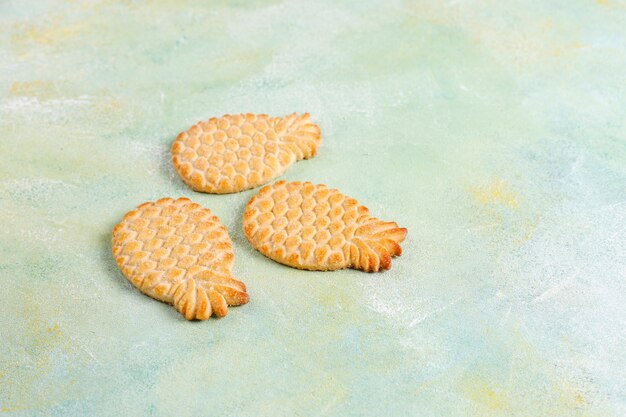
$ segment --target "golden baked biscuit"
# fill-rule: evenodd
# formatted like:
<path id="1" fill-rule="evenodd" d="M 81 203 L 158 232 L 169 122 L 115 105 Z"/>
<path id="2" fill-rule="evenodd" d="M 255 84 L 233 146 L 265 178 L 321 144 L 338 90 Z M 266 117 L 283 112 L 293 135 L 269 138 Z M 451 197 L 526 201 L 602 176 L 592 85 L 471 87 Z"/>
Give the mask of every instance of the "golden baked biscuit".
<path id="1" fill-rule="evenodd" d="M 119 267 L 130 282 L 143 293 L 158 300 L 171 304 L 188 320 L 206 320 L 213 314 L 221 317 L 227 314 L 229 305 L 243 305 L 249 300 L 245 284 L 233 278 L 231 272 L 234 256 L 231 240 L 226 229 L 211 211 L 185 198 L 174 199 L 164 198 L 154 202 L 148 202 L 127 213 L 119 224 L 113 228 L 112 251 Z"/>
<path id="2" fill-rule="evenodd" d="M 252 246 L 268 257 L 278 262 L 295 268 L 311 270 L 335 270 L 345 268 L 352 268 L 370 272 L 391 268 L 391 256 L 399 256 L 402 251 L 399 244 L 406 238 L 407 229 L 401 228 L 394 222 L 386 222 L 370 216 L 369 210 L 354 199 L 324 185 L 315 185 L 309 182 L 293 182 L 279 181 L 274 184 L 263 187 L 249 202 L 244 213 L 243 226 L 244 232 Z"/>
<path id="3" fill-rule="evenodd" d="M 264 114 L 259 115 L 251 114 L 227 115 L 220 118 L 212 118 L 205 122 L 198 123 L 185 132 L 180 133 L 171 148 L 174 167 L 186 184 L 196 191 L 220 194 L 237 192 L 259 186 L 283 174 L 287 168 L 297 161 L 314 157 L 321 140 L 319 126 L 311 122 L 309 113 L 298 115 L 294 113 L 285 117 L 270 117 Z"/>

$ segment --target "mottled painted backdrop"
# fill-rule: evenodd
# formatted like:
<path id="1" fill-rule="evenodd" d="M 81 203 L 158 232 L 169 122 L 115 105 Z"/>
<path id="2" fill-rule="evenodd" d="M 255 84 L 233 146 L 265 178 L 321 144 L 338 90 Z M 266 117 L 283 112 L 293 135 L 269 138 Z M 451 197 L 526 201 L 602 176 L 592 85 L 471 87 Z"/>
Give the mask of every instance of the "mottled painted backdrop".
<path id="1" fill-rule="evenodd" d="M 0 0 L 0 414 L 23 416 L 386 416 L 626 416 L 626 2 L 614 0 L 295 1 L 246 1 Z M 169 147 L 176 134 L 201 119 L 226 113 L 261 112 L 279 115 L 309 110 L 322 129 L 324 142 L 316 159 L 295 164 L 283 178 L 327 183 L 360 200 L 379 216 L 396 221 L 410 230 L 402 255 L 386 273 L 368 274 L 355 271 L 320 273 L 292 270 L 264 258 L 247 244 L 240 227 L 244 204 L 256 191 L 220 196 L 192 193 L 178 178 L 169 163 Z M 226 319 L 188 323 L 172 308 L 141 295 L 122 277 L 110 254 L 110 230 L 123 214 L 139 203 L 164 196 L 186 196 L 214 210 L 230 229 L 238 259 L 233 272 L 247 282 L 252 302 L 232 310 Z"/>

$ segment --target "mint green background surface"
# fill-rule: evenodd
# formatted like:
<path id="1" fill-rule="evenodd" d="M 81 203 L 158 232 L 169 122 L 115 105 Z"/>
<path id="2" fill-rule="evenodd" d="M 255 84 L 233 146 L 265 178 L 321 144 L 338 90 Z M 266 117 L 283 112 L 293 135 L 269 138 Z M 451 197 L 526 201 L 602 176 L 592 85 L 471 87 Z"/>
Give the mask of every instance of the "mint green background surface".
<path id="1" fill-rule="evenodd" d="M 625 416 L 626 409 L 626 3 L 615 0 L 507 1 L 235 1 L 0 1 L 0 413 L 14 416 L 261 416 Z M 388 272 L 373 274 L 350 271 L 323 273 L 297 271 L 269 261 L 251 248 L 240 231 L 244 204 L 256 191 L 220 196 L 195 193 L 184 186 L 169 164 L 169 147 L 176 134 L 197 121 L 226 113 L 259 112 L 279 115 L 309 111 L 324 132 L 318 157 L 294 165 L 282 178 L 326 183 L 356 198 L 382 219 L 395 220 L 410 231 L 402 255 Z M 235 274 L 247 283 L 252 300 L 220 320 L 188 323 L 172 308 L 141 295 L 120 274 L 110 254 L 110 231 L 124 213 L 144 201 L 183 195 L 214 210 L 228 227 L 236 248 Z"/>

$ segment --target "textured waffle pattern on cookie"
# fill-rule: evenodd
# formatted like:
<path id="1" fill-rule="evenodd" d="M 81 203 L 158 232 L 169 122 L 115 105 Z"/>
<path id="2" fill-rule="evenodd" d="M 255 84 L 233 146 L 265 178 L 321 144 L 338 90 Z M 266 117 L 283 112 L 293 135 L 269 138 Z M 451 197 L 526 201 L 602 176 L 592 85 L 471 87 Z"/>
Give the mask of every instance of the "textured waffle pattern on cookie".
<path id="1" fill-rule="evenodd" d="M 408 230 L 399 227 L 395 222 L 386 222 L 370 216 L 369 210 L 354 199 L 324 185 L 315 185 L 309 182 L 293 182 L 279 181 L 272 185 L 264 187 L 249 201 L 244 214 L 243 226 L 245 235 L 254 247 L 266 256 L 276 261 L 299 269 L 320 270 L 335 270 L 349 267 L 370 272 L 391 268 L 391 256 L 400 256 L 401 250 L 400 244 L 405 238 Z"/>
<path id="2" fill-rule="evenodd" d="M 212 315 L 225 316 L 228 310 L 227 306 L 245 304 L 249 298 L 244 284 L 230 275 L 234 260 L 232 243 L 226 229 L 211 211 L 185 198 L 174 199 L 165 198 L 154 202 L 148 202 L 127 213 L 119 224 L 113 229 L 112 244 L 113 254 L 119 267 L 130 282 L 143 293 L 151 297 L 173 305 L 188 320 L 196 319 L 205 320 Z"/>
<path id="3" fill-rule="evenodd" d="M 319 126 L 311 122 L 309 113 L 298 115 L 294 113 L 286 117 L 270 117 L 264 114 L 259 115 L 251 114 L 227 115 L 220 118 L 212 118 L 205 122 L 198 123 L 186 131 L 179 134 L 172 146 L 172 160 L 175 168 L 185 183 L 195 190 L 210 193 L 232 193 L 252 188 L 268 182 L 282 174 L 296 161 L 313 157 L 321 141 Z"/>

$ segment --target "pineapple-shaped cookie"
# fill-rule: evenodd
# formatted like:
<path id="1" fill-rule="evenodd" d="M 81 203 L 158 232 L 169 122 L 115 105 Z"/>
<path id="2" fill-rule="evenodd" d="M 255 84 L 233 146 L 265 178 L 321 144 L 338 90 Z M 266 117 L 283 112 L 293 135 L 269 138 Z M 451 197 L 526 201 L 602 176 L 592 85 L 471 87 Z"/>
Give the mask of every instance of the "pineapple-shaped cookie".
<path id="1" fill-rule="evenodd" d="M 352 268 L 370 272 L 391 268 L 391 257 L 401 255 L 400 243 L 406 238 L 407 229 L 398 227 L 397 223 L 383 221 L 371 216 L 368 209 L 360 204 L 354 199 L 324 185 L 315 185 L 309 182 L 292 182 L 280 181 L 262 188 L 249 202 L 244 213 L 243 227 L 245 235 L 254 247 L 266 256 L 276 261 L 295 268 L 313 270 L 335 270 L 345 268 Z"/>
<path id="2" fill-rule="evenodd" d="M 227 314 L 229 305 L 233 306 L 247 303 L 249 299 L 245 285 L 232 277 L 231 271 L 234 260 L 232 243 L 226 229 L 211 211 L 185 198 L 174 199 L 164 198 L 154 202 L 148 202 L 127 213 L 119 224 L 113 229 L 112 246 L 113 254 L 119 267 L 130 282 L 143 293 L 158 300 L 171 304 L 188 320 L 206 320 L 213 314 L 221 317 Z"/>
<path id="3" fill-rule="evenodd" d="M 311 122 L 309 113 L 298 115 L 294 113 L 285 117 L 270 117 L 264 114 L 257 115 L 253 114 L 226 115 L 220 118 L 212 118 L 205 122 L 198 123 L 186 131 L 179 134 L 172 146 L 172 160 L 175 168 L 185 183 L 196 191 L 221 194 L 237 192 L 259 186 L 281 175 L 296 161 L 313 157 L 321 141 L 319 126 Z"/>

